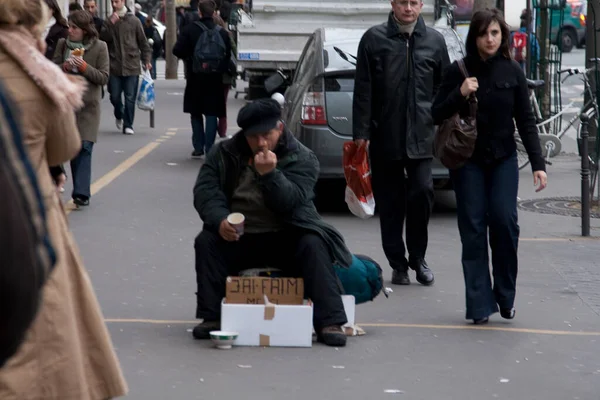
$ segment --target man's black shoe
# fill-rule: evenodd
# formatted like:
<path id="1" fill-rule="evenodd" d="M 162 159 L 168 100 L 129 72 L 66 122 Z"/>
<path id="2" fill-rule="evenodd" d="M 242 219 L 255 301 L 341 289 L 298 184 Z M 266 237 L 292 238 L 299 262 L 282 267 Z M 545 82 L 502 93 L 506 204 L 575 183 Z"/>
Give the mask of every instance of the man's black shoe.
<path id="1" fill-rule="evenodd" d="M 423 260 L 418 260 L 410 263 L 411 269 L 415 270 L 416 274 L 416 278 L 419 283 L 426 286 L 431 286 L 434 282 L 434 275 L 432 271 L 428 267 L 427 263 Z"/>
<path id="2" fill-rule="evenodd" d="M 204 321 L 196 326 L 193 330 L 193 337 L 198 340 L 203 340 L 210 339 L 210 331 L 220 330 L 220 321 Z"/>
<path id="3" fill-rule="evenodd" d="M 407 270 L 398 270 L 394 269 L 392 275 L 392 284 L 397 285 L 410 285 L 411 282 L 409 277 L 408 274 Z"/>
<path id="4" fill-rule="evenodd" d="M 193 151 L 191 155 L 191 158 L 194 159 L 199 159 L 204 156 L 205 153 L 202 151 Z"/>
<path id="5" fill-rule="evenodd" d="M 347 337 L 342 327 L 338 325 L 334 325 L 323 328 L 319 331 L 317 335 L 317 340 L 323 343 L 328 346 L 337 347 L 344 347 L 347 341 Z"/>

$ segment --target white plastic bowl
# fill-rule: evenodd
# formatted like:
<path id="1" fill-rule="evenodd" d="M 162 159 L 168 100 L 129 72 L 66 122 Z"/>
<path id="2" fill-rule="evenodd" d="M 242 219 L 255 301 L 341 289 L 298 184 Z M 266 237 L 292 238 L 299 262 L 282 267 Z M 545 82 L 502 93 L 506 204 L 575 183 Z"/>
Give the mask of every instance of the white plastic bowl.
<path id="1" fill-rule="evenodd" d="M 220 331 L 211 331 L 210 334 L 211 339 L 217 348 L 222 349 L 231 349 L 233 344 L 240 334 L 236 332 Z"/>

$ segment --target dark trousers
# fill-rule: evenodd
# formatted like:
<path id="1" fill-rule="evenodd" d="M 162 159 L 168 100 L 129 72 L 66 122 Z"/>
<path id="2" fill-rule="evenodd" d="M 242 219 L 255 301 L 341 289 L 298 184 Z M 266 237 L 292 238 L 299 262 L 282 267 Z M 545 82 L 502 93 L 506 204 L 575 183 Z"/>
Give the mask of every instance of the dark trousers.
<path id="1" fill-rule="evenodd" d="M 236 276 L 242 269 L 269 267 L 281 269 L 287 276 L 304 278 L 305 298 L 310 298 L 314 304 L 314 325 L 316 330 L 332 325 L 344 325 L 347 321 L 341 298 L 341 287 L 333 268 L 327 245 L 319 235 L 304 231 L 289 229 L 277 233 L 255 234 L 244 234 L 238 242 L 227 242 L 217 234 L 204 229 L 195 240 L 196 269 L 198 290 L 196 318 L 202 318 L 207 321 L 220 320 L 221 302 L 225 295 L 226 276 Z"/>
<path id="2" fill-rule="evenodd" d="M 73 180 L 73 186 L 72 199 L 76 198 L 89 199 L 91 196 L 90 190 L 91 180 L 91 169 L 92 153 L 94 144 L 93 142 L 84 140 L 82 143 L 82 148 L 78 154 L 70 163 Z"/>
<path id="3" fill-rule="evenodd" d="M 383 248 L 392 269 L 407 271 L 408 263 L 405 254 L 407 248 L 410 261 L 424 260 L 428 241 L 428 225 L 434 201 L 434 193 L 431 169 L 432 159 L 387 161 L 382 162 L 371 156 L 372 180 L 375 201 L 380 215 L 380 224 Z M 406 249 L 403 238 L 404 223 L 406 218 Z"/>
<path id="4" fill-rule="evenodd" d="M 114 108 L 114 115 L 117 120 L 123 120 L 123 129 L 128 128 L 133 128 L 133 125 L 135 113 L 135 105 L 138 87 L 139 76 L 115 76 L 111 75 L 108 82 L 111 103 Z M 124 94 L 125 101 L 123 106 L 122 95 Z"/>
<path id="5" fill-rule="evenodd" d="M 517 254 L 519 231 L 517 207 L 519 173 L 516 153 L 509 158 L 486 165 L 469 162 L 461 168 L 451 172 L 452 179 L 456 195 L 458 224 L 462 245 L 462 261 L 466 290 L 466 319 L 477 319 L 484 318 L 498 311 L 498 305 L 502 308 L 511 308 L 514 302 L 518 262 Z M 489 271 L 488 234 L 492 254 L 493 288 Z"/>
<path id="6" fill-rule="evenodd" d="M 218 133 L 220 137 L 226 137 L 227 135 L 227 126 L 228 128 L 227 119 L 227 112 L 225 111 L 225 115 L 221 117 L 218 118 Z M 227 103 L 229 92 L 231 88 L 231 85 L 224 84 L 225 104 L 225 110 L 227 109 Z"/>
<path id="7" fill-rule="evenodd" d="M 192 139 L 194 150 L 203 153 L 208 153 L 214 144 L 216 137 L 218 125 L 217 116 L 206 116 L 203 118 L 202 114 L 199 116 L 191 115 L 192 135 Z M 204 125 L 204 119 L 206 120 L 206 129 Z"/>

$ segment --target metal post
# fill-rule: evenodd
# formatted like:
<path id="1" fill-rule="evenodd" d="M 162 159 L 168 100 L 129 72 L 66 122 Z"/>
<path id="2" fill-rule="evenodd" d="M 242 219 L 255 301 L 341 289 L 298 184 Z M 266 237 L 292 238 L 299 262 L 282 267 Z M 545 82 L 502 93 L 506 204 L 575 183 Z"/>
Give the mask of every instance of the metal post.
<path id="1" fill-rule="evenodd" d="M 149 114 L 150 122 L 150 127 L 153 128 L 155 127 L 155 114 L 154 110 L 150 110 Z"/>
<path id="2" fill-rule="evenodd" d="M 589 134 L 588 129 L 589 117 L 585 113 L 580 116 L 581 124 L 581 201 L 581 216 L 582 236 L 590 236 L 590 163 L 588 155 L 589 151 L 588 146 L 588 142 Z"/>

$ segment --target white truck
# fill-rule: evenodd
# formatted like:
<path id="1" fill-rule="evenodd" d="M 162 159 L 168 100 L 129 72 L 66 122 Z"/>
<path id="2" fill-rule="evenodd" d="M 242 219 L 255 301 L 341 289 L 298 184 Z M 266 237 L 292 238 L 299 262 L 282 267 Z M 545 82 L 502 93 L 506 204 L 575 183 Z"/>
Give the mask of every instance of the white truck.
<path id="1" fill-rule="evenodd" d="M 319 27 L 367 28 L 385 22 L 391 9 L 390 0 L 247 0 L 246 11 L 240 8 L 235 11 L 235 28 L 237 44 L 237 67 L 243 80 L 248 81 L 247 100 L 265 96 L 263 84 L 265 79 L 280 70 L 288 74 L 293 72 L 308 38 Z M 428 24 L 433 24 L 434 8 L 434 0 L 425 0 L 423 15 Z"/>

